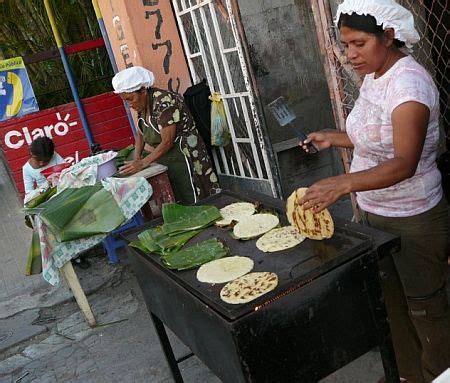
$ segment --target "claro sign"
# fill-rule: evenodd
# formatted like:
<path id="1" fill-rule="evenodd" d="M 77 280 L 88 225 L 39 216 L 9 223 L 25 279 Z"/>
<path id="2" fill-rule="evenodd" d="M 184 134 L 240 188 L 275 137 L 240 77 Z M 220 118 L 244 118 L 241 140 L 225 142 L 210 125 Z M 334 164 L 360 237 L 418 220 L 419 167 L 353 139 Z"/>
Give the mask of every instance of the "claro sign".
<path id="1" fill-rule="evenodd" d="M 11 130 L 6 133 L 4 137 L 4 143 L 6 147 L 13 149 L 19 149 L 26 145 L 30 145 L 35 138 L 46 136 L 53 139 L 56 136 L 64 136 L 68 134 L 71 127 L 76 126 L 79 122 L 70 120 L 70 114 L 66 113 L 63 118 L 59 112 L 55 113 L 57 123 L 46 125 L 42 127 L 32 128 L 25 126 L 18 130 Z"/>
<path id="2" fill-rule="evenodd" d="M 64 158 L 66 162 L 72 164 L 90 155 L 91 151 L 75 103 L 69 103 L 23 116 L 0 121 L 0 137 L 1 151 L 5 158 L 8 171 L 13 178 L 20 194 L 24 192 L 22 167 L 30 158 L 29 146 L 38 137 L 46 136 L 53 139 L 55 146 L 55 151 Z M 123 103 L 119 96 L 110 92 L 83 99 L 84 108 L 91 133 L 97 143 L 104 148 L 123 148 L 133 142 L 132 133 Z"/>

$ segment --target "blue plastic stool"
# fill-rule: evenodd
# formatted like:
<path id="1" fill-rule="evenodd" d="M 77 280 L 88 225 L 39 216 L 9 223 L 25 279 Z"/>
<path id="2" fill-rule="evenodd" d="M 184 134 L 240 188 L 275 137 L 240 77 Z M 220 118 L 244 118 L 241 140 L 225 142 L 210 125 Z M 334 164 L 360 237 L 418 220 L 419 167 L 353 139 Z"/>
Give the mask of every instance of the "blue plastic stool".
<path id="1" fill-rule="evenodd" d="M 120 248 L 125 246 L 126 244 L 123 240 L 115 238 L 117 235 L 129 229 L 142 225 L 144 221 L 142 214 L 138 211 L 131 219 L 116 229 L 109 233 L 102 243 L 107 253 L 110 264 L 115 264 L 119 262 L 119 260 L 117 256 L 116 249 Z"/>

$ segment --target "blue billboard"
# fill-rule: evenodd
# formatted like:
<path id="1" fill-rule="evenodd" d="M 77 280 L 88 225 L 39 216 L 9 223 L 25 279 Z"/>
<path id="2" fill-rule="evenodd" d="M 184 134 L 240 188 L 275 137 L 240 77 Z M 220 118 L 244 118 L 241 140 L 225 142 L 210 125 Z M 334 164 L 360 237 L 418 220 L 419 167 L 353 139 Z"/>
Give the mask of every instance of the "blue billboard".
<path id="1" fill-rule="evenodd" d="M 19 117 L 39 110 L 38 106 L 22 57 L 18 57 L 0 61 L 0 121 L 6 120 L 13 117 Z"/>

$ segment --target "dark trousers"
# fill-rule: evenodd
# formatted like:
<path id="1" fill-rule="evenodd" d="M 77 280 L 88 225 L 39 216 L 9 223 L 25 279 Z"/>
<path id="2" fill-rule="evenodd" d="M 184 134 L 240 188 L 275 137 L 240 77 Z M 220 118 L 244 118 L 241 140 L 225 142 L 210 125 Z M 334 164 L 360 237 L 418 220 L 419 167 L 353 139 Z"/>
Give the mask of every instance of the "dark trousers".
<path id="1" fill-rule="evenodd" d="M 401 236 L 401 250 L 390 257 L 385 257 L 379 261 L 381 280 L 400 375 L 408 380 L 408 383 L 419 383 L 430 382 L 437 376 L 450 366 L 450 311 L 446 289 L 448 271 L 446 245 L 449 233 L 448 208 L 446 203 L 443 199 L 436 207 L 424 213 L 415 216 L 398 218 L 384 217 L 369 213 L 366 215 L 369 226 Z"/>

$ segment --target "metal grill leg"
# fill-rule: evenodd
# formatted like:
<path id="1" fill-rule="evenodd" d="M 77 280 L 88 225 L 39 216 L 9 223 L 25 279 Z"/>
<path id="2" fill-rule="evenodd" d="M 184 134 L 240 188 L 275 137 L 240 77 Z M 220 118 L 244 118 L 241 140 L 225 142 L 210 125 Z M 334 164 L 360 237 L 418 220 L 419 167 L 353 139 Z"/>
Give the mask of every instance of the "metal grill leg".
<path id="1" fill-rule="evenodd" d="M 390 328 L 387 322 L 387 316 L 384 301 L 379 299 L 382 297 L 382 288 L 378 277 L 379 269 L 374 263 L 377 258 L 377 254 L 374 258 L 371 259 L 370 275 L 368 273 L 366 280 L 371 282 L 365 285 L 369 304 L 371 310 L 374 328 L 378 341 L 378 345 L 385 375 L 385 379 L 386 383 L 398 383 L 400 379 L 392 340 Z M 386 257 L 391 257 L 391 255 L 386 255 Z"/>
<path id="2" fill-rule="evenodd" d="M 400 381 L 398 369 L 395 360 L 395 355 L 391 335 L 386 336 L 383 342 L 379 344 L 379 348 L 381 356 L 384 371 L 385 375 L 386 383 L 396 383 Z"/>
<path id="3" fill-rule="evenodd" d="M 152 320 L 159 339 L 161 345 L 163 349 L 165 357 L 169 365 L 170 370 L 173 378 L 176 383 L 182 383 L 184 382 L 180 371 L 178 365 L 177 361 L 174 355 L 173 350 L 168 337 L 163 323 L 157 316 L 150 312 L 150 316 Z"/>

